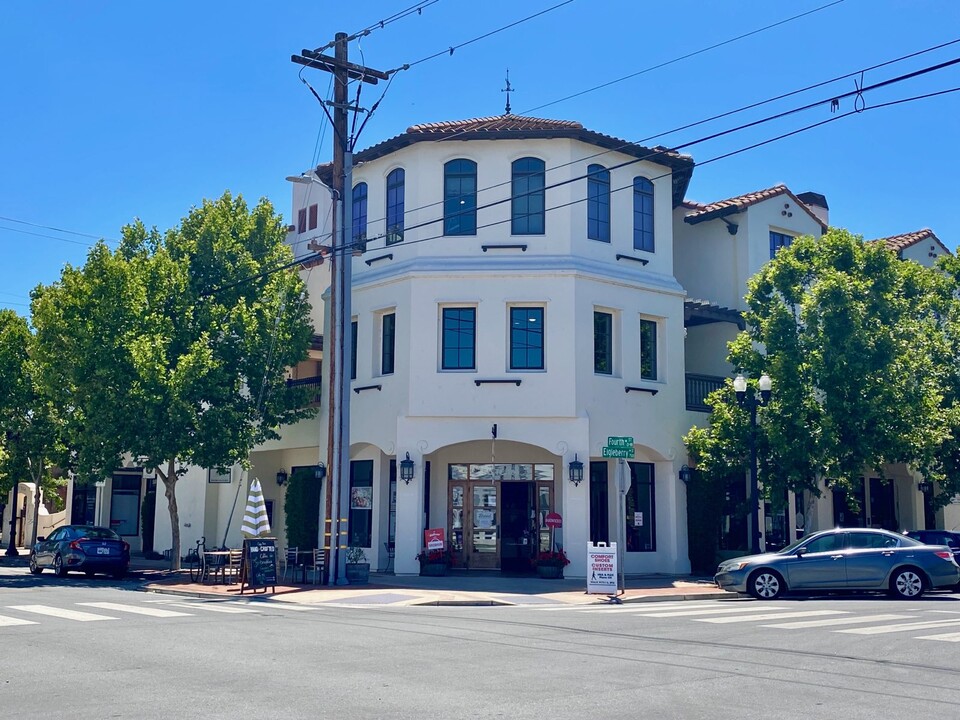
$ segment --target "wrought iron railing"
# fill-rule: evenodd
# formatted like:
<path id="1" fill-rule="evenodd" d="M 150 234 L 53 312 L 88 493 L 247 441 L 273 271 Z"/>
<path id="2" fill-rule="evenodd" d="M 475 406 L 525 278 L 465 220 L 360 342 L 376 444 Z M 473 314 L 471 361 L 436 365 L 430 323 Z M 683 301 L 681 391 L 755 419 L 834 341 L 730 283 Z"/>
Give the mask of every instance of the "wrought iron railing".
<path id="1" fill-rule="evenodd" d="M 707 395 L 723 386 L 725 378 L 720 376 L 705 375 L 686 373 L 685 380 L 686 410 L 711 413 L 711 409 L 706 403 Z"/>
<path id="2" fill-rule="evenodd" d="M 294 379 L 287 379 L 286 384 L 287 388 L 298 387 L 316 388 L 315 393 L 308 401 L 312 404 L 319 404 L 321 401 L 321 376 Z"/>

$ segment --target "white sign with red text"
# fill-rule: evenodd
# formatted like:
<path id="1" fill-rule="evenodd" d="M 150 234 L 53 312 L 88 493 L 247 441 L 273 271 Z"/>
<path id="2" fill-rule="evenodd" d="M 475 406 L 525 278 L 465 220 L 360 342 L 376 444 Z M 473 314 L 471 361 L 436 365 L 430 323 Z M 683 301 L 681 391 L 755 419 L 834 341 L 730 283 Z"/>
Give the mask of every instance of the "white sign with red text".
<path id="1" fill-rule="evenodd" d="M 617 572 L 617 543 L 611 543 L 587 543 L 587 594 L 614 594 L 618 593 Z"/>

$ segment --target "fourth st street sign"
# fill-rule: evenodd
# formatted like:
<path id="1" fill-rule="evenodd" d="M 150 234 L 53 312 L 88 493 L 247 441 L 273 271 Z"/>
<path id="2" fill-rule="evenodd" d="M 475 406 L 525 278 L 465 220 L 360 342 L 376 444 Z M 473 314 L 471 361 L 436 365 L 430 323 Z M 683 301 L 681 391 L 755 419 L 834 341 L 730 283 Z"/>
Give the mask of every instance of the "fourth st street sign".
<path id="1" fill-rule="evenodd" d="M 617 436 L 608 436 L 607 446 L 602 448 L 602 457 L 607 458 L 624 458 L 631 459 L 635 457 L 634 452 L 634 441 L 633 437 Z"/>

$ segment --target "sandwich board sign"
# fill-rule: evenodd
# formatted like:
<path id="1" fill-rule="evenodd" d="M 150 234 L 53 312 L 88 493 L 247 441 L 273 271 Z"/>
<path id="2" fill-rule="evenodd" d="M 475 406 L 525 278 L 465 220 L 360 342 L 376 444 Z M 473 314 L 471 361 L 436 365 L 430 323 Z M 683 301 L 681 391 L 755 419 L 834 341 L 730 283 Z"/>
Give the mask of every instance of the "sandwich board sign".
<path id="1" fill-rule="evenodd" d="M 616 595 L 618 591 L 617 574 L 617 543 L 587 543 L 587 594 L 599 594 Z"/>

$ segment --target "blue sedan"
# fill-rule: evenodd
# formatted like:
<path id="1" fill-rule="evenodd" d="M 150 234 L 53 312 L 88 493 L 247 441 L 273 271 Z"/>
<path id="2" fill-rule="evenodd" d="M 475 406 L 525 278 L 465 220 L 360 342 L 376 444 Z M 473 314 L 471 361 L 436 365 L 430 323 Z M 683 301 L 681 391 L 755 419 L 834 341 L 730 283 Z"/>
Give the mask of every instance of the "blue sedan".
<path id="1" fill-rule="evenodd" d="M 48 538 L 40 537 L 31 550 L 29 561 L 30 572 L 38 576 L 46 568 L 52 568 L 58 577 L 65 577 L 69 571 L 83 572 L 89 576 L 98 573 L 106 573 L 120 579 L 126 574 L 130 560 L 130 545 L 109 528 L 83 525 L 70 525 L 55 529 Z"/>
<path id="2" fill-rule="evenodd" d="M 777 552 L 736 558 L 720 564 L 714 578 L 719 588 L 733 592 L 751 594 L 754 598 L 773 600 L 788 591 L 816 592 L 829 590 L 886 591 L 897 598 L 912 599 L 920 597 L 926 590 L 955 587 L 960 580 L 960 570 L 949 547 L 927 545 L 906 536 L 875 529 L 851 528 L 822 531 L 808 536 Z"/>

